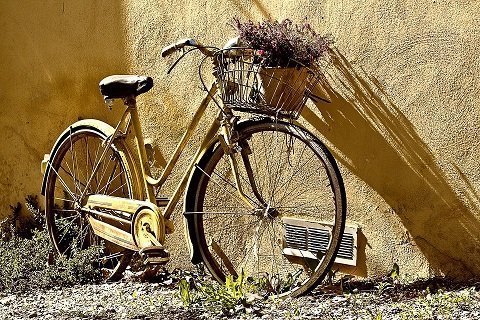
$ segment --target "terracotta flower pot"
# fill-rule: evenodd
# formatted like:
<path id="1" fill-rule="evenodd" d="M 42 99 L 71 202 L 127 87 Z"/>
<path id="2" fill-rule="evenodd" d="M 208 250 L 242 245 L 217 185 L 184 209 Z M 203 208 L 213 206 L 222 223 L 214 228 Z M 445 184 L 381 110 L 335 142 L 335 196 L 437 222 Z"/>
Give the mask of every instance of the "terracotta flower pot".
<path id="1" fill-rule="evenodd" d="M 277 111 L 290 112 L 298 111 L 302 107 L 305 102 L 305 93 L 308 73 L 306 68 L 272 68 L 262 67 L 258 73 L 259 84 L 260 86 L 259 90 L 263 97 L 266 104 L 273 109 Z"/>

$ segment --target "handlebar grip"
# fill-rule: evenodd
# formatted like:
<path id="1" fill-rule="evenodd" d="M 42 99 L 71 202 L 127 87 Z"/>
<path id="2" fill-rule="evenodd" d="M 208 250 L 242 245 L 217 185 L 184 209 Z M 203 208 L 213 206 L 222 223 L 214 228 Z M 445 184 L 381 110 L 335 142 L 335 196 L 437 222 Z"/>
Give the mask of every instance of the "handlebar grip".
<path id="1" fill-rule="evenodd" d="M 182 49 L 186 46 L 196 46 L 197 44 L 195 40 L 190 38 L 186 38 L 188 39 L 183 39 L 162 49 L 161 55 L 162 57 L 166 57 L 175 52 Z"/>
<path id="2" fill-rule="evenodd" d="M 162 57 L 166 57 L 168 56 L 177 50 L 177 49 L 175 45 L 176 44 L 172 44 L 162 49 L 161 54 Z"/>

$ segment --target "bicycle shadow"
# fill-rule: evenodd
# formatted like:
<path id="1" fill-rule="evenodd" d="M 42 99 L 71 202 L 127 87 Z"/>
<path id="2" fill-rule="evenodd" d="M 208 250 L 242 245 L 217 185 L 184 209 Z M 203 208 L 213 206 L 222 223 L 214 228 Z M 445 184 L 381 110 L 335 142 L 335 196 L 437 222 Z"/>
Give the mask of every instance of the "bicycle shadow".
<path id="1" fill-rule="evenodd" d="M 446 176 L 438 165 L 432 152 L 419 136 L 411 123 L 388 96 L 378 81 L 364 72 L 355 70 L 348 60 L 335 48 L 330 54 L 333 68 L 325 74 L 325 78 L 321 85 L 330 103 L 319 102 L 315 104 L 318 112 L 309 115 L 313 117 L 312 124 L 334 147 L 332 151 L 341 164 L 371 187 L 377 194 L 381 196 L 397 215 L 410 235 L 411 242 L 419 248 L 428 261 L 432 273 L 464 278 L 480 274 L 480 224 L 478 214 L 478 197 L 473 187 L 461 171 L 455 167 L 467 194 L 467 204 L 462 201 L 451 186 Z M 349 194 L 347 187 L 347 197 L 363 197 L 359 194 Z M 394 237 L 384 233 L 384 237 Z"/>

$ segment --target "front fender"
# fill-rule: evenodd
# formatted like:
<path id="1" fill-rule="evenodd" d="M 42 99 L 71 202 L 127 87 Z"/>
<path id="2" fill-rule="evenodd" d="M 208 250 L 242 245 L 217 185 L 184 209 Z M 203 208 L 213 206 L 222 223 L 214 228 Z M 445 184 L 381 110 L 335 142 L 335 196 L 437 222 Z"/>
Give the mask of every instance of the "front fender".
<path id="1" fill-rule="evenodd" d="M 203 261 L 201 254 L 200 247 L 196 239 L 194 217 L 191 215 L 184 215 L 184 232 L 187 244 L 189 248 L 190 257 L 192 264 L 197 264 Z M 187 189 L 185 193 L 184 208 L 184 213 L 193 211 L 196 188 L 202 172 L 196 167 L 191 173 L 187 185 Z M 208 160 L 215 149 L 219 142 L 217 137 L 210 142 L 199 156 L 196 165 L 202 167 Z"/>
<path id="2" fill-rule="evenodd" d="M 43 177 L 41 189 L 41 194 L 45 196 L 45 190 L 46 186 L 47 178 L 50 173 L 50 163 L 51 159 L 54 159 L 58 149 L 64 140 L 68 138 L 70 134 L 80 129 L 86 128 L 97 131 L 98 133 L 102 134 L 106 137 L 114 133 L 114 128 L 108 124 L 99 120 L 93 119 L 85 119 L 76 122 L 71 125 L 65 130 L 61 134 L 56 141 L 49 155 L 46 155 L 44 161 L 46 161 L 45 167 L 45 171 Z"/>

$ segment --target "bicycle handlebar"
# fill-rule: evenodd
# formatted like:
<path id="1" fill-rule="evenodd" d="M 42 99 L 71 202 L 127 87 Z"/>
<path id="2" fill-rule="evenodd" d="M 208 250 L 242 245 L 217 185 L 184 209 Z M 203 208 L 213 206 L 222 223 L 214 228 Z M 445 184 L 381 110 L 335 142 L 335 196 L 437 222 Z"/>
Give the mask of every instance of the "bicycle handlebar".
<path id="1" fill-rule="evenodd" d="M 229 40 L 223 49 L 211 46 L 205 46 L 200 43 L 196 40 L 191 38 L 186 38 L 178 41 L 163 48 L 161 52 L 161 56 L 166 57 L 178 51 L 182 50 L 183 54 L 171 65 L 166 74 L 168 74 L 173 70 L 180 60 L 181 60 L 189 53 L 195 50 L 199 50 L 207 57 L 212 57 L 220 52 L 223 52 L 230 49 L 235 48 L 239 45 L 239 37 L 236 37 Z M 237 51 L 233 50 L 228 52 L 228 56 L 235 56 Z M 184 51 L 184 47 L 191 47 L 191 49 Z M 244 54 L 244 50 L 240 53 Z"/>
<path id="2" fill-rule="evenodd" d="M 166 57 L 177 51 L 181 51 L 184 47 L 188 46 L 193 47 L 198 49 L 204 54 L 207 56 L 213 56 L 214 52 L 210 49 L 204 46 L 194 39 L 190 38 L 186 38 L 186 39 L 179 40 L 179 41 L 168 46 L 163 48 L 161 54 L 162 57 Z"/>

